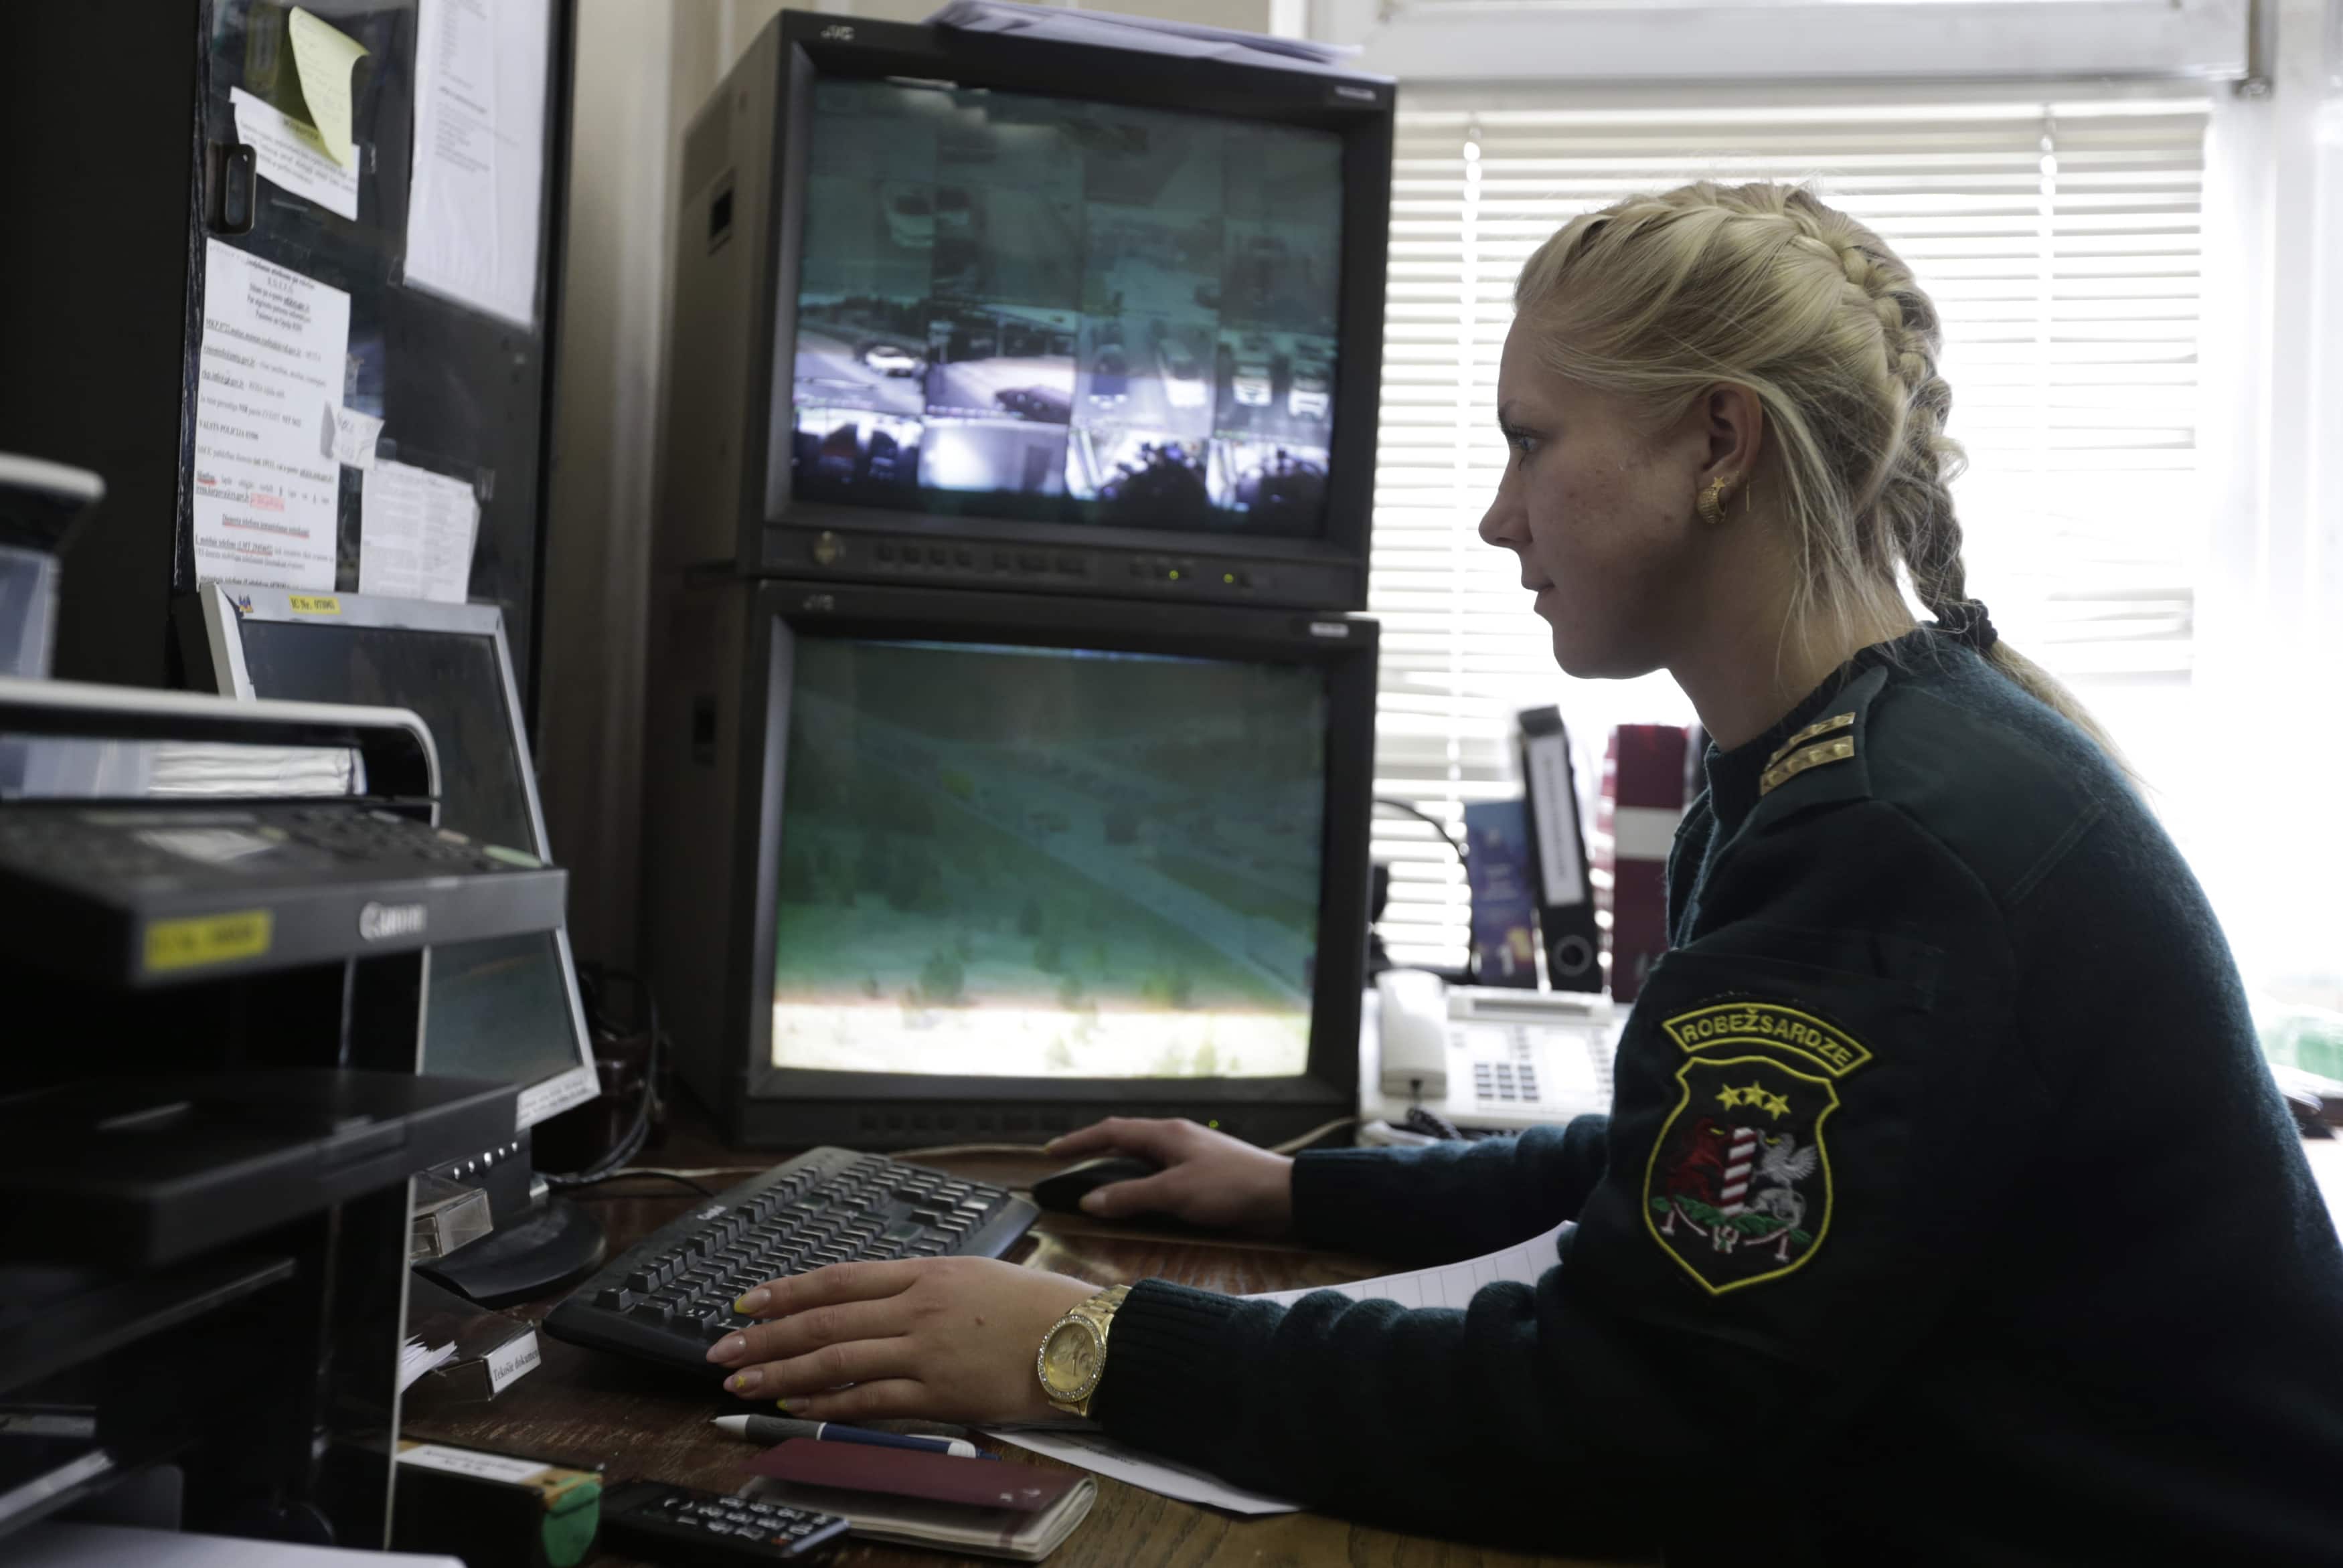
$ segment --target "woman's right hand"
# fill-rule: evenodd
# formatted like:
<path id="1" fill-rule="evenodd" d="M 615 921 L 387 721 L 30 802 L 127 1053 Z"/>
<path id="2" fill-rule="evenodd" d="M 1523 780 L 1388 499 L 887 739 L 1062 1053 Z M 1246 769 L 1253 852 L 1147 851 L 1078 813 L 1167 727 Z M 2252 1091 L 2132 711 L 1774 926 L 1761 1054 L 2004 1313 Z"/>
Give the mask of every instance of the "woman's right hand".
<path id="1" fill-rule="evenodd" d="M 1161 1214 L 1197 1225 L 1267 1236 L 1283 1236 L 1292 1226 L 1292 1160 L 1189 1121 L 1112 1118 L 1055 1139 L 1047 1148 L 1053 1158 L 1128 1154 L 1153 1161 L 1163 1168 L 1154 1175 L 1099 1187 L 1081 1201 L 1084 1211 L 1107 1219 Z"/>

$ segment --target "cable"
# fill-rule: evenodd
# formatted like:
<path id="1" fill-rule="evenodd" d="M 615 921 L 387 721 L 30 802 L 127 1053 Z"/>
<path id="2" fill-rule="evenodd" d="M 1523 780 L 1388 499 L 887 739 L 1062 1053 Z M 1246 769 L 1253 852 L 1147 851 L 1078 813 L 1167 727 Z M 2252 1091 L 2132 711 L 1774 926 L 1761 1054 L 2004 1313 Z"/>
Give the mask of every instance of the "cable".
<path id="1" fill-rule="evenodd" d="M 586 1178 L 564 1178 L 564 1191 L 569 1195 L 582 1199 L 610 1199 L 639 1196 L 643 1194 L 586 1191 L 610 1183 L 639 1179 L 656 1179 L 674 1182 L 704 1196 L 714 1197 L 715 1191 L 692 1179 L 669 1171 L 647 1169 L 623 1169 L 598 1176 Z"/>
<path id="2" fill-rule="evenodd" d="M 939 1146 L 895 1151 L 887 1157 L 899 1161 L 918 1159 L 980 1155 L 1045 1155 L 1049 1146 L 1041 1144 L 990 1143 L 978 1142 Z"/>
<path id="3" fill-rule="evenodd" d="M 601 982 L 610 979 L 622 980 L 637 987 L 649 1029 L 642 1089 L 628 1129 L 608 1152 L 580 1171 L 567 1173 L 544 1173 L 548 1188 L 567 1192 L 608 1178 L 639 1153 L 649 1138 L 665 1039 L 655 992 L 647 980 L 633 972 L 605 964 L 580 967 L 593 980 L 598 1004 Z"/>
<path id="4" fill-rule="evenodd" d="M 1373 796 L 1373 804 L 1403 813 L 1429 826 L 1455 856 L 1461 867 L 1465 867 L 1469 877 L 1470 852 L 1466 843 L 1451 834 L 1445 824 L 1410 802 L 1391 797 Z M 1461 971 L 1466 984 L 1477 981 L 1477 964 L 1469 918 L 1467 922 L 1465 959 Z"/>
<path id="5" fill-rule="evenodd" d="M 1288 1155 L 1298 1152 L 1312 1145 L 1320 1139 L 1340 1130 L 1355 1125 L 1358 1120 L 1355 1116 L 1337 1118 L 1296 1138 L 1272 1147 L 1271 1152 Z"/>
<path id="6" fill-rule="evenodd" d="M 896 1151 L 889 1157 L 899 1161 L 979 1155 L 1047 1156 L 1049 1146 L 1042 1144 L 990 1143 L 963 1143 Z M 1306 1148 L 1326 1135 L 1356 1123 L 1355 1116 L 1334 1119 L 1303 1134 L 1271 1148 L 1269 1152 L 1289 1154 Z"/>

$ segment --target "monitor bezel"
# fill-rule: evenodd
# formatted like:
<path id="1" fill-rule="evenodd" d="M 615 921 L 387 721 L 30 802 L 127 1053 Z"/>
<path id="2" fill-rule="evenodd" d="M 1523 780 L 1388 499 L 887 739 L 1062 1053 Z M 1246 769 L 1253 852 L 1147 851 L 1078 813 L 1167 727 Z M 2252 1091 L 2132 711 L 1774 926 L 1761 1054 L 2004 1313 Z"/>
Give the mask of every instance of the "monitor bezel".
<path id="1" fill-rule="evenodd" d="M 1278 70 L 1211 60 L 1169 59 L 1141 51 L 893 23 L 839 23 L 828 15 L 783 11 L 770 156 L 771 188 L 759 280 L 753 289 L 739 521 L 744 557 L 769 570 L 788 570 L 789 529 L 816 528 L 855 534 L 919 529 L 942 541 L 1219 555 L 1355 567 L 1363 584 L 1368 559 L 1384 325 L 1395 89 L 1383 78 Z M 820 76 L 908 77 L 1064 98 L 1067 81 L 1081 82 L 1083 99 L 1330 130 L 1342 136 L 1343 194 L 1333 437 L 1329 448 L 1323 532 L 1316 537 L 1248 534 L 1237 529 L 1139 528 L 800 500 L 772 481 L 772 443 L 789 416 L 812 83 Z"/>
<path id="2" fill-rule="evenodd" d="M 530 852 L 552 864 L 502 611 L 495 605 L 458 604 L 358 594 L 302 592 L 284 588 L 207 579 L 198 584 L 199 604 L 215 682 L 221 692 L 245 701 L 257 699 L 244 655 L 242 627 L 249 620 L 333 628 L 356 627 L 488 638 L 494 650 L 531 830 Z M 601 1090 L 566 924 L 554 930 L 577 1063 L 523 1088 L 517 1107 L 518 1131 L 595 1098 Z M 440 785 L 437 753 L 431 759 L 430 791 L 436 822 Z M 430 953 L 425 950 L 426 987 Z"/>
<path id="3" fill-rule="evenodd" d="M 742 811 L 754 813 L 753 875 L 739 879 L 731 929 L 750 942 L 730 970 L 746 976 L 745 1017 L 731 1037 L 747 1041 L 741 1082 L 748 1101 L 846 1107 L 954 1109 L 996 1105 L 1120 1108 L 1202 1118 L 1244 1107 L 1355 1109 L 1360 1023 L 1367 951 L 1368 871 L 1378 625 L 1361 617 L 1235 607 L 1164 606 L 948 590 L 767 581 L 753 600 L 741 709 L 749 729 L 739 759 Z M 1318 946 L 1306 1071 L 1282 1078 L 1172 1079 L 870 1073 L 774 1067 L 770 1056 L 779 879 L 788 744 L 790 652 L 799 633 L 1081 648 L 1309 665 L 1327 671 L 1326 784 L 1322 812 L 1320 931 L 1355 930 L 1358 941 Z"/>

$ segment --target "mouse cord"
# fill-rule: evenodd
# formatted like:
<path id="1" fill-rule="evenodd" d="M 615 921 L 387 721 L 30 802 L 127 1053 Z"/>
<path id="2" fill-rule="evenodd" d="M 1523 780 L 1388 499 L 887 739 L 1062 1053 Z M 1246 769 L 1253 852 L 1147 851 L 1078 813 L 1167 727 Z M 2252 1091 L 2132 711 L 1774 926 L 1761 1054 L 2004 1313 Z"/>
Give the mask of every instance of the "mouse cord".
<path id="1" fill-rule="evenodd" d="M 998 1142 L 979 1142 L 937 1146 L 897 1151 L 889 1157 L 900 1161 L 979 1155 L 1048 1156 L 1049 1145 Z M 1291 1154 L 1306 1149 L 1323 1138 L 1355 1124 L 1358 1118 L 1348 1116 L 1332 1120 L 1303 1134 L 1269 1148 L 1270 1153 Z"/>

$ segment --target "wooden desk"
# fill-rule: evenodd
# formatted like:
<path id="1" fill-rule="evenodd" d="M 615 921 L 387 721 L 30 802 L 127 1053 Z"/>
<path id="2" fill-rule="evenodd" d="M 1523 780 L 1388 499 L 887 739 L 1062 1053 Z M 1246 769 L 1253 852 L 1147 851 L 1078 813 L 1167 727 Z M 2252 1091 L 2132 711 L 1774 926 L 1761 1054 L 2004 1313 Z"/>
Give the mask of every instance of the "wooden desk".
<path id="1" fill-rule="evenodd" d="M 715 1433 L 709 1417 L 748 1408 L 709 1389 L 540 1335 L 544 1364 L 494 1401 L 464 1413 L 410 1418 L 403 1434 L 568 1462 L 603 1462 L 611 1483 L 644 1477 L 719 1492 L 734 1491 L 753 1447 Z M 1047 1562 L 1056 1568 L 1340 1563 L 1354 1568 L 1475 1568 L 1566 1563 L 1393 1533 L 1308 1513 L 1243 1520 L 1098 1476 L 1099 1498 L 1090 1516 Z M 1315 1252 L 1280 1243 L 1175 1238 L 1073 1216 L 1047 1214 L 1009 1256 L 1016 1261 L 1107 1285 L 1156 1276 L 1232 1294 L 1338 1283 L 1386 1271 L 1371 1261 Z M 616 1253 L 679 1213 L 695 1196 L 678 1185 L 632 1181 L 622 1190 L 647 1195 L 596 1200 Z M 847 1568 L 927 1568 L 948 1562 L 997 1562 L 854 1541 L 825 1560 Z M 1021 1190 L 1057 1162 L 972 1157 L 920 1161 L 969 1177 Z M 769 1165 L 772 1155 L 716 1150 L 678 1140 L 643 1162 L 691 1167 Z M 980 1445 L 1012 1462 L 1055 1465 L 1057 1462 L 985 1439 Z M 589 1560 L 588 1568 L 631 1568 L 636 1560 L 604 1552 Z M 524 1317 L 541 1320 L 557 1296 L 517 1309 Z M 749 1172 L 706 1179 L 718 1190 Z"/>

